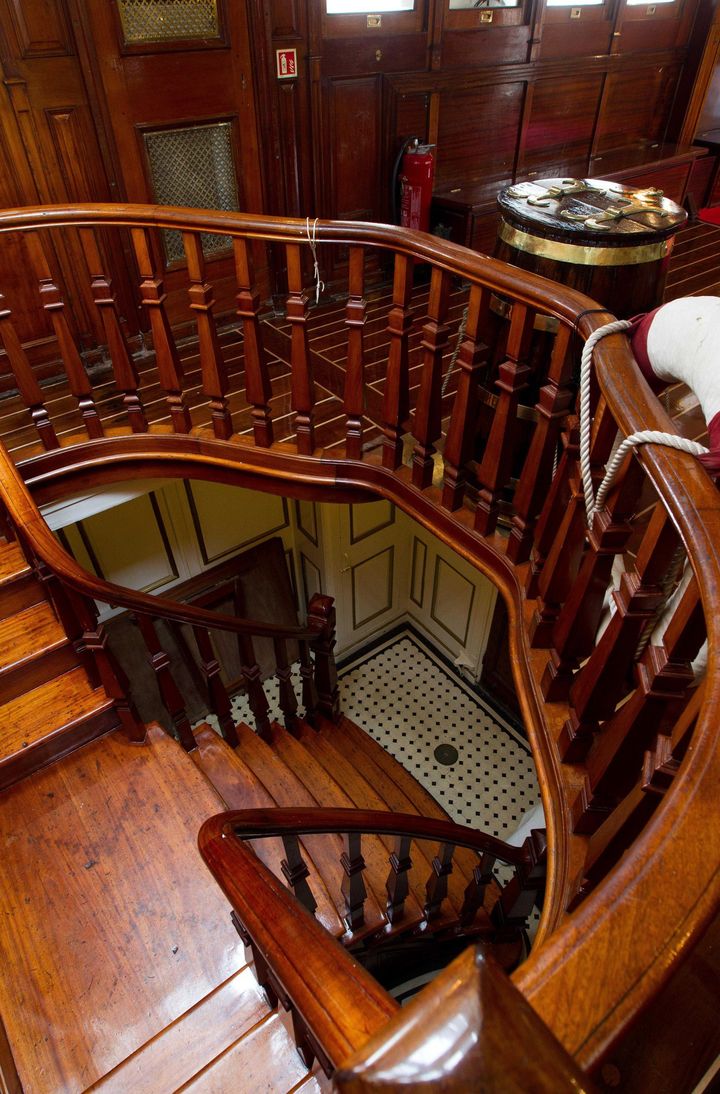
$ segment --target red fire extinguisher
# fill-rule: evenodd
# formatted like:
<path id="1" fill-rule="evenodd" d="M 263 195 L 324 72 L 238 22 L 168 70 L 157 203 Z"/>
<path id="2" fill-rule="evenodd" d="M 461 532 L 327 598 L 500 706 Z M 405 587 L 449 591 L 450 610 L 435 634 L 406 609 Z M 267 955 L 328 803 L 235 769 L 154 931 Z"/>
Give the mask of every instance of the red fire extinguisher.
<path id="1" fill-rule="evenodd" d="M 399 177 L 401 191 L 400 204 L 400 222 L 402 226 L 425 231 L 429 230 L 430 210 L 434 173 L 434 159 L 431 151 L 435 145 L 421 144 L 416 137 L 405 145 Z"/>

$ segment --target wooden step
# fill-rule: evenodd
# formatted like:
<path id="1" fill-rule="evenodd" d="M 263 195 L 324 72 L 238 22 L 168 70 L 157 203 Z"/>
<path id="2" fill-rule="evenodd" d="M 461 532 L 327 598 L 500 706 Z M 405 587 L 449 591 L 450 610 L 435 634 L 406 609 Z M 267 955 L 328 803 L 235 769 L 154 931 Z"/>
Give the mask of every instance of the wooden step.
<path id="1" fill-rule="evenodd" d="M 41 585 L 16 542 L 3 542 L 0 546 L 0 617 L 16 613 L 34 604 L 46 601 Z"/>
<path id="2" fill-rule="evenodd" d="M 193 760 L 222 798 L 227 809 L 272 808 L 278 804 L 236 751 L 207 725 L 194 731 L 198 746 L 191 754 Z M 310 885 L 317 903 L 316 916 L 325 928 L 336 937 L 343 936 L 346 928 L 316 868 L 309 847 L 301 841 L 303 856 L 311 872 Z M 277 877 L 282 878 L 282 862 L 285 856 L 282 841 L 278 838 L 253 840 L 251 845 L 260 859 Z"/>
<path id="3" fill-rule="evenodd" d="M 0 703 L 4 703 L 64 673 L 77 666 L 77 656 L 49 603 L 43 601 L 0 620 Z"/>
<path id="4" fill-rule="evenodd" d="M 227 902 L 197 853 L 197 832 L 205 819 L 223 809 L 223 803 L 180 746 L 155 726 L 149 729 L 147 746 L 130 745 L 120 734 L 108 734 L 0 794 L 0 847 L 13 850 L 0 856 L 0 1007 L 23 1090 L 37 1094 L 76 1093 L 91 1087 L 115 1070 L 116 1089 L 159 1091 L 164 1067 L 185 1069 L 184 1080 L 196 1073 L 195 1049 L 203 1063 L 212 1059 L 238 1034 L 260 1019 L 258 994 L 248 978 L 232 979 L 246 966 L 244 950 L 230 920 Z M 204 1018 L 227 1015 L 240 997 L 244 1002 L 225 1033 Z M 140 1084 L 119 1082 L 123 1061 L 131 1078 L 143 1055 L 147 1066 Z M 294 1050 L 275 1062 L 276 1070 L 296 1067 Z M 257 1090 L 243 1082 L 242 1067 L 230 1089 Z M 162 1047 L 156 1040 L 166 1029 L 168 1040 Z M 162 1074 L 149 1071 L 154 1059 Z"/>
<path id="5" fill-rule="evenodd" d="M 116 727 L 119 721 L 112 702 L 102 688 L 92 689 L 84 669 L 78 667 L 0 705 L 0 789 L 4 789 L 25 776 Z"/>
<path id="6" fill-rule="evenodd" d="M 321 804 L 307 789 L 298 776 L 279 760 L 273 750 L 248 727 L 241 724 L 238 728 L 239 743 L 238 748 L 239 755 L 266 787 L 272 786 L 272 794 L 278 806 L 314 808 Z M 303 840 L 318 874 L 323 880 L 341 920 L 344 915 L 344 902 L 339 888 L 331 884 L 330 879 L 338 878 L 338 865 L 344 849 L 342 837 L 334 835 L 308 835 Z M 386 922 L 384 904 L 380 907 L 371 894 L 365 905 L 365 926 L 352 936 L 357 940 L 382 928 Z"/>

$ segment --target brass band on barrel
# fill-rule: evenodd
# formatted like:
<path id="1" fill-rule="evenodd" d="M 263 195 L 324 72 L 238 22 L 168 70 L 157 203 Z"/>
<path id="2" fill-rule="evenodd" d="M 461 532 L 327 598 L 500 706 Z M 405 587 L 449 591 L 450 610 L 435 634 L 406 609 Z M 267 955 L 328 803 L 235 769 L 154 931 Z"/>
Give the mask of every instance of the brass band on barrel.
<path id="1" fill-rule="evenodd" d="M 517 250 L 536 255 L 540 257 L 576 265 L 611 266 L 639 264 L 663 259 L 672 249 L 673 239 L 666 239 L 656 243 L 634 246 L 586 246 L 581 244 L 560 242 L 533 235 L 516 228 L 502 219 L 498 235 L 503 241 Z"/>

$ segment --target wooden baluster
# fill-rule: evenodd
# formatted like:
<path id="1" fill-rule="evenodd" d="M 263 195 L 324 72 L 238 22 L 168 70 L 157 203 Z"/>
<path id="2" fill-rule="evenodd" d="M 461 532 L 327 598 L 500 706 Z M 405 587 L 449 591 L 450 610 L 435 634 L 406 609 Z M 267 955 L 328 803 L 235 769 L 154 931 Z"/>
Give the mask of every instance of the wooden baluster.
<path id="1" fill-rule="evenodd" d="M 526 306 L 516 302 L 513 306 L 505 360 L 500 366 L 496 385 L 499 395 L 487 444 L 478 474 L 480 489 L 474 527 L 483 535 L 491 535 L 496 527 L 500 495 L 509 478 L 514 442 L 517 429 L 517 412 L 520 392 L 526 387 L 530 369 L 525 362 L 533 332 L 534 312 Z"/>
<path id="2" fill-rule="evenodd" d="M 166 297 L 163 281 L 157 271 L 148 234 L 144 228 L 131 229 L 132 240 L 142 280 L 140 286 L 141 300 L 147 310 L 151 326 L 156 365 L 161 385 L 166 395 L 174 431 L 187 434 L 193 428 L 190 415 L 184 401 L 183 387 L 183 367 L 174 340 L 165 308 Z"/>
<path id="3" fill-rule="evenodd" d="M 59 447 L 59 442 L 46 408 L 42 391 L 33 371 L 11 318 L 11 310 L 5 306 L 5 297 L 0 292 L 0 340 L 5 350 L 9 364 L 22 399 L 29 411 L 32 420 L 44 449 L 49 450 Z"/>
<path id="4" fill-rule="evenodd" d="M 395 258 L 392 306 L 388 316 L 387 332 L 390 338 L 383 410 L 383 466 L 393 470 L 400 466 L 402 459 L 402 436 L 409 413 L 409 337 L 413 319 L 411 305 L 413 274 L 413 259 L 397 254 Z"/>
<path id="5" fill-rule="evenodd" d="M 40 285 L 41 301 L 51 320 L 60 351 L 70 390 L 77 401 L 85 429 L 89 438 L 99 438 L 105 434 L 94 399 L 92 386 L 70 330 L 60 289 L 52 273 L 42 241 L 37 232 L 28 232 L 25 236 L 28 251 Z"/>
<path id="6" fill-rule="evenodd" d="M 247 401 L 252 407 L 252 417 L 255 445 L 268 448 L 273 442 L 273 429 L 269 404 L 271 399 L 271 385 L 264 350 L 259 315 L 260 297 L 254 283 L 248 245 L 245 239 L 234 239 L 234 249 L 237 283 L 237 313 L 242 320 L 244 347 L 245 384 Z"/>
<path id="7" fill-rule="evenodd" d="M 589 839 L 585 863 L 584 877 L 578 895 L 572 906 L 576 906 L 607 874 L 646 826 L 660 801 L 673 782 L 689 744 L 704 697 L 704 687 L 702 683 L 697 689 L 693 690 L 670 735 L 657 735 L 651 749 L 644 754 L 641 777 L 631 791 L 606 818 Z"/>
<path id="8" fill-rule="evenodd" d="M 264 994 L 268 1005 L 272 1010 L 278 1006 L 279 1000 L 277 986 L 269 966 L 258 947 L 254 944 L 252 939 L 242 923 L 236 911 L 232 910 L 230 914 L 231 921 L 250 955 L 250 963 L 253 967 L 254 976 L 260 988 Z"/>
<path id="9" fill-rule="evenodd" d="M 209 400 L 213 432 L 216 437 L 224 440 L 230 438 L 235 430 L 226 398 L 229 384 L 226 367 L 219 342 L 213 313 L 214 303 L 213 287 L 205 278 L 205 262 L 200 236 L 193 232 L 183 232 L 183 246 L 187 262 L 188 277 L 190 282 L 188 292 L 191 309 L 195 315 L 198 339 L 198 348 L 202 377 L 202 392 Z"/>
<path id="10" fill-rule="evenodd" d="M 409 881 L 408 874 L 412 866 L 410 851 L 412 840 L 410 836 L 398 835 L 395 840 L 395 846 L 389 860 L 391 868 L 386 881 L 386 889 L 388 896 L 386 907 L 388 919 L 391 924 L 398 922 L 403 918 L 405 901 L 409 892 Z"/>
<path id="11" fill-rule="evenodd" d="M 209 633 L 205 628 L 193 627 L 193 631 L 199 652 L 201 662 L 200 667 L 205 679 L 211 709 L 217 717 L 222 736 L 233 748 L 239 745 L 231 702 L 222 679 L 221 668 L 214 651 Z"/>
<path id="12" fill-rule="evenodd" d="M 93 229 L 80 229 L 78 233 L 91 277 L 91 291 L 102 321 L 116 383 L 122 395 L 132 432 L 147 432 L 148 426 L 140 395 L 138 374 L 124 338 L 120 324 L 116 299 L 110 278 L 103 273 L 103 264 Z"/>
<path id="13" fill-rule="evenodd" d="M 362 873 L 365 869 L 365 862 L 361 852 L 361 832 L 351 832 L 344 835 L 345 849 L 341 857 L 341 864 L 344 870 L 341 888 L 345 904 L 345 919 L 348 929 L 353 931 L 364 924 L 364 903 L 367 893 Z"/>
<path id="14" fill-rule="evenodd" d="M 300 850 L 298 836 L 294 833 L 283 833 L 282 839 L 286 857 L 281 863 L 282 872 L 288 884 L 292 889 L 295 896 L 301 904 L 314 914 L 317 904 L 307 881 L 309 870 L 302 857 Z"/>
<path id="15" fill-rule="evenodd" d="M 571 480 L 577 479 L 577 464 L 579 453 L 578 419 L 572 415 L 567 422 L 567 428 L 561 435 L 562 452 L 536 526 L 532 551 L 526 586 L 526 599 L 533 599 L 539 596 L 539 584 L 546 560 L 553 545 L 556 541 L 558 527 L 566 512 L 573 488 Z M 553 626 L 549 626 L 547 636 L 548 643 Z"/>
<path id="16" fill-rule="evenodd" d="M 522 845 L 526 855 L 526 863 L 516 866 L 514 876 L 504 887 L 492 913 L 492 919 L 497 928 L 503 931 L 507 929 L 513 935 L 518 929 L 526 929 L 527 921 L 545 885 L 547 844 L 545 830 L 533 830 Z"/>
<path id="17" fill-rule="evenodd" d="M 310 726 L 315 726 L 318 703 L 318 695 L 315 680 L 315 671 L 308 640 L 301 640 L 299 644 L 300 656 L 300 671 L 302 682 L 302 700 L 305 712 L 304 719 Z"/>
<path id="18" fill-rule="evenodd" d="M 315 679 L 318 697 L 318 712 L 332 721 L 338 721 L 340 717 L 339 692 L 334 654 L 336 617 L 333 598 L 322 594 L 315 594 L 308 604 L 307 625 L 317 632 L 318 636 L 312 643 L 315 656 Z"/>
<path id="19" fill-rule="evenodd" d="M 587 537 L 588 544 L 577 575 L 568 593 L 552 633 L 551 655 L 542 680 L 543 695 L 548 702 L 566 699 L 576 667 L 588 657 L 594 648 L 597 631 L 602 615 L 604 601 L 616 556 L 622 553 L 632 532 L 631 520 L 646 477 L 638 461 L 629 456 L 624 465 L 617 485 L 603 510 L 595 513 Z"/>
<path id="20" fill-rule="evenodd" d="M 297 715 L 298 704 L 292 682 L 292 670 L 289 660 L 286 639 L 274 637 L 273 641 L 279 694 L 279 703 L 286 729 L 296 737 L 299 733 L 299 725 Z"/>
<path id="21" fill-rule="evenodd" d="M 429 922 L 440 914 L 442 902 L 446 898 L 448 889 L 448 878 L 453 868 L 452 860 L 454 855 L 455 845 L 450 843 L 441 843 L 438 853 L 433 859 L 432 864 L 433 871 L 426 884 L 426 901 L 424 907 L 425 916 Z"/>
<path id="22" fill-rule="evenodd" d="M 546 383 L 541 388 L 536 406 L 537 420 L 528 452 L 514 497 L 511 535 L 508 541 L 508 557 L 517 565 L 527 560 L 530 554 L 535 523 L 550 487 L 560 427 L 572 402 L 573 394 L 571 383 L 574 363 L 571 348 L 571 330 L 562 325 L 555 336 Z"/>
<path id="23" fill-rule="evenodd" d="M 364 398 L 364 359 L 363 330 L 366 320 L 367 305 L 364 296 L 364 248 L 352 245 L 349 249 L 349 292 L 346 310 L 346 326 L 348 330 L 348 341 L 344 395 L 344 407 L 347 421 L 346 434 L 346 458 L 360 460 L 362 456 Z"/>
<path id="24" fill-rule="evenodd" d="M 438 268 L 433 267 L 428 308 L 428 321 L 423 325 L 422 340 L 422 374 L 413 425 L 413 433 L 416 440 L 413 457 L 412 478 L 413 484 L 421 490 L 431 485 L 433 479 L 435 444 L 441 433 L 441 408 L 442 362 L 449 335 L 449 329 L 446 322 L 448 310 L 450 283 L 450 274 Z"/>
<path id="25" fill-rule="evenodd" d="M 465 334 L 457 357 L 458 375 L 457 386 L 443 453 L 444 463 L 444 482 L 442 498 L 442 506 L 453 511 L 461 506 L 465 492 L 467 477 L 466 465 L 472 454 L 472 448 L 477 427 L 478 392 L 481 375 L 487 366 L 489 350 L 481 335 L 489 319 L 490 291 L 474 284 L 470 290 Z"/>
<path id="26" fill-rule="evenodd" d="M 153 620 L 148 616 L 137 614 L 137 620 L 147 649 L 149 663 L 155 674 L 163 704 L 171 719 L 179 740 L 184 749 L 189 752 L 194 750 L 197 746 L 187 714 L 183 698 L 172 673 L 170 659 L 158 639 Z"/>
<path id="27" fill-rule="evenodd" d="M 241 663 L 241 672 L 246 685 L 248 703 L 253 714 L 257 733 L 265 741 L 270 740 L 271 732 L 270 721 L 268 717 L 269 705 L 262 683 L 261 671 L 255 657 L 251 636 L 238 634 L 238 641 Z"/>
<path id="28" fill-rule="evenodd" d="M 613 594 L 616 610 L 603 634 L 588 660 L 576 676 L 571 691 L 571 712 L 560 733 L 558 744 L 561 757 L 568 762 L 580 762 L 586 756 L 600 721 L 610 717 L 619 701 L 627 691 L 628 671 L 633 663 L 639 640 L 648 622 L 653 619 L 664 598 L 661 582 L 673 558 L 678 542 L 678 535 L 663 506 L 657 506 L 641 542 L 634 572 L 623 574 L 618 591 Z"/>
<path id="29" fill-rule="evenodd" d="M 587 834 L 595 830 L 613 808 L 632 788 L 644 753 L 655 736 L 669 731 L 686 703 L 688 691 L 695 681 L 690 662 L 697 656 L 706 636 L 705 621 L 696 581 L 692 579 L 682 595 L 659 647 L 648 644 L 637 666 L 638 686 L 629 700 L 604 723 L 587 758 L 584 784 L 572 807 L 575 830 Z"/>
<path id="30" fill-rule="evenodd" d="M 479 862 L 473 869 L 473 876 L 464 893 L 464 898 L 459 917 L 461 926 L 465 928 L 470 927 L 473 923 L 479 910 L 483 908 L 488 885 L 492 883 L 494 876 L 493 871 L 496 859 L 488 853 L 482 855 Z"/>
<path id="31" fill-rule="evenodd" d="M 291 404 L 295 414 L 295 426 L 298 452 L 303 455 L 312 455 L 315 447 L 314 430 L 314 414 L 315 396 L 307 326 L 308 296 L 303 287 L 301 248 L 296 244 L 286 244 L 288 283 L 287 316 L 291 326 Z"/>
<path id="32" fill-rule="evenodd" d="M 530 643 L 532 647 L 547 647 L 551 645 L 553 631 L 563 603 L 569 594 L 581 563 L 586 533 L 584 497 L 579 476 L 570 479 L 570 494 L 559 524 L 555 526 L 555 534 L 538 582 L 538 604 L 531 623 L 530 632 Z"/>

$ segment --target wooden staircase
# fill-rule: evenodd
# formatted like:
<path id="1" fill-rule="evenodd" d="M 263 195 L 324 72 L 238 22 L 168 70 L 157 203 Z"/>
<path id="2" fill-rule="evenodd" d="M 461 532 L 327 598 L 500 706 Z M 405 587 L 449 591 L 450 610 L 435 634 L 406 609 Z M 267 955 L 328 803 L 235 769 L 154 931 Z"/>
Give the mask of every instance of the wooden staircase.
<path id="1" fill-rule="evenodd" d="M 82 744 L 116 727 L 119 723 L 112 701 L 101 687 L 93 686 L 79 656 L 47 599 L 41 582 L 25 559 L 17 542 L 0 539 L 0 789 L 5 788 L 26 774 L 63 755 Z"/>

